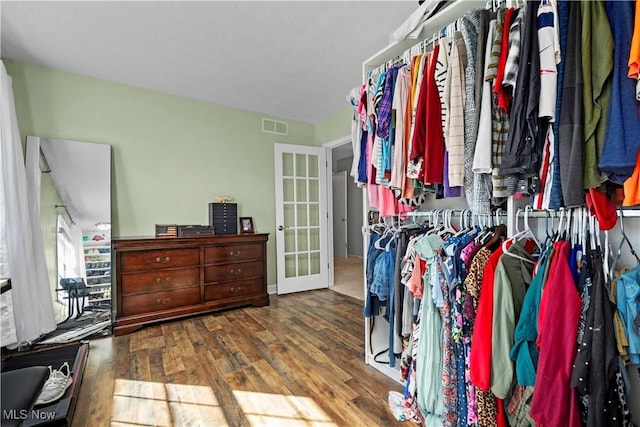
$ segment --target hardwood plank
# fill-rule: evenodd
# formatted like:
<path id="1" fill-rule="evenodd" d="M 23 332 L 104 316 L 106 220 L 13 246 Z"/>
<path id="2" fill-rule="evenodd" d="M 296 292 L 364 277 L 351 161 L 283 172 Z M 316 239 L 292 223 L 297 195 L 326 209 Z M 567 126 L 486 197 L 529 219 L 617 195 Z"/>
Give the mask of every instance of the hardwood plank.
<path id="1" fill-rule="evenodd" d="M 89 357 L 83 374 L 83 378 L 79 392 L 79 401 L 87 400 L 89 405 L 76 405 L 76 410 L 74 415 L 74 419 L 91 418 L 97 420 L 96 426 L 108 426 L 110 415 L 112 411 L 113 389 L 114 383 L 115 361 L 113 357 L 115 346 L 114 340 L 110 338 L 101 338 L 90 343 L 90 353 L 95 357 Z"/>
<path id="2" fill-rule="evenodd" d="M 234 395 L 230 384 L 225 381 L 224 374 L 216 369 L 218 365 L 210 357 L 210 353 L 206 353 L 205 360 L 210 361 L 202 364 L 205 374 L 223 412 L 228 426 L 244 426 L 249 424 L 245 415 L 241 410 L 239 405 Z"/>
<path id="3" fill-rule="evenodd" d="M 271 296 L 271 306 L 244 308 L 154 325 L 128 335 L 91 340 L 88 360 L 72 426 L 210 425 L 229 426 L 394 426 L 402 424 L 394 420 L 386 402 L 389 390 L 402 391 L 402 386 L 364 363 L 364 322 L 361 302 L 325 289 L 284 296 Z"/>

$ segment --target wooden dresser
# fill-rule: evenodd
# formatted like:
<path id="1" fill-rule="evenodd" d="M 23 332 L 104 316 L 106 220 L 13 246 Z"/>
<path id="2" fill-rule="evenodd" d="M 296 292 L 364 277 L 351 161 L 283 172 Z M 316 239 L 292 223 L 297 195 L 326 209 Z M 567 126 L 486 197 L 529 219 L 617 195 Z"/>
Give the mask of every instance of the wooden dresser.
<path id="1" fill-rule="evenodd" d="M 120 335 L 132 332 L 150 323 L 233 307 L 250 305 L 264 306 L 269 304 L 266 282 L 266 245 L 268 234 L 226 235 L 171 238 L 117 238 L 112 241 L 115 270 L 116 293 L 114 299 L 115 309 L 114 334 Z"/>

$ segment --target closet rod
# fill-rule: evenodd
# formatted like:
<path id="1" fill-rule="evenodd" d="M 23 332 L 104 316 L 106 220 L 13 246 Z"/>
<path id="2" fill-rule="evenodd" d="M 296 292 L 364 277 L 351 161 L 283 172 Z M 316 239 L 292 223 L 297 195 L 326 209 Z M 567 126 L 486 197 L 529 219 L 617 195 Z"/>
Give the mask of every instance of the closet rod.
<path id="1" fill-rule="evenodd" d="M 56 204 L 55 207 L 57 209 L 64 209 L 64 210 L 72 225 L 75 225 L 75 222 L 69 212 L 66 205 L 60 205 Z"/>
<path id="2" fill-rule="evenodd" d="M 456 216 L 469 215 L 471 211 L 468 209 L 439 209 L 439 213 L 447 212 L 445 213 L 451 213 L 452 216 Z M 435 214 L 436 210 L 429 211 L 417 211 L 407 212 L 406 215 L 412 217 L 431 216 Z M 507 216 L 507 212 L 502 210 L 484 215 L 478 215 L 481 216 L 493 216 L 497 215 L 502 216 Z"/>
<path id="3" fill-rule="evenodd" d="M 552 218 L 559 218 L 562 211 L 538 210 L 530 210 L 526 211 L 529 218 L 543 218 L 547 217 Z M 622 208 L 622 214 L 625 218 L 630 217 L 640 217 L 640 209 L 636 208 Z M 525 210 L 521 209 L 516 212 L 517 217 L 525 217 Z M 620 210 L 616 211 L 619 218 L 621 215 Z M 566 209 L 565 212 L 566 212 L 570 209 Z"/>

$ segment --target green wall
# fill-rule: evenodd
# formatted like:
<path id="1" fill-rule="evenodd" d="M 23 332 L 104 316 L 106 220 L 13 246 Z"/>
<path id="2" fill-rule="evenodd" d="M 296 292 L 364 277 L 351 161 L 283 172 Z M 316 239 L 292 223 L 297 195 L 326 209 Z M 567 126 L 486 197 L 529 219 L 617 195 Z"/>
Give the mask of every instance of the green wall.
<path id="1" fill-rule="evenodd" d="M 288 120 L 288 136 L 263 133 L 261 129 L 263 115 L 87 77 L 10 60 L 3 60 L 12 79 L 17 114 L 23 142 L 28 135 L 112 144 L 112 237 L 151 235 L 155 233 L 155 224 L 208 224 L 208 204 L 218 195 L 230 195 L 238 202 L 239 216 L 253 216 L 256 231 L 270 233 L 268 248 L 268 284 L 276 283 L 275 253 L 274 146 L 276 142 L 312 146 L 331 132 L 323 130 L 319 137 L 314 125 Z"/>
<path id="2" fill-rule="evenodd" d="M 346 107 L 336 112 L 315 124 L 315 143 L 318 147 L 323 144 L 351 134 L 351 122 L 354 110 L 352 106 L 346 106 Z"/>

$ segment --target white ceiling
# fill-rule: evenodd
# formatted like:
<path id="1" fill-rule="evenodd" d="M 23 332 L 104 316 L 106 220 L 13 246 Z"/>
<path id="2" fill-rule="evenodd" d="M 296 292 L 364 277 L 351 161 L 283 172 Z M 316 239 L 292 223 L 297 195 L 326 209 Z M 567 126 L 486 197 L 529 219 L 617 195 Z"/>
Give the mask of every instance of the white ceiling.
<path id="1" fill-rule="evenodd" d="M 418 6 L 418 1 L 143 1 L 137 2 L 91 1 L 77 2 L 55 1 L 3 1 L 0 6 L 1 20 L 1 52 L 3 57 L 218 104 L 309 123 L 316 123 L 346 106 L 346 93 L 361 81 L 361 62 L 389 44 L 389 36 Z"/>

